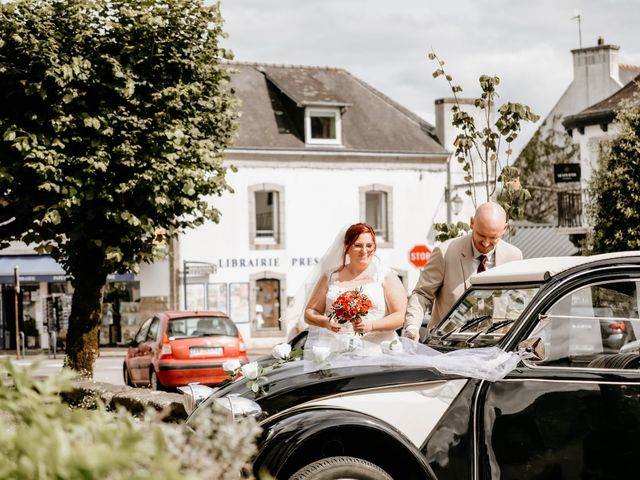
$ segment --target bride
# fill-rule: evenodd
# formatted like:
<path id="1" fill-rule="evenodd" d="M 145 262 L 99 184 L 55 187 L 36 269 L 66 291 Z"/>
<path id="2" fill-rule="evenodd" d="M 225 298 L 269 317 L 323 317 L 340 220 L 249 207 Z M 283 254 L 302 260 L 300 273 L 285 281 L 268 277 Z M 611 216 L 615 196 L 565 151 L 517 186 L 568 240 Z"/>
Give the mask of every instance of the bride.
<path id="1" fill-rule="evenodd" d="M 379 344 L 384 341 L 391 341 L 397 338 L 395 330 L 402 327 L 407 303 L 407 296 L 401 281 L 393 271 L 382 266 L 375 256 L 376 246 L 375 232 L 369 224 L 357 223 L 347 229 L 341 242 L 340 255 L 335 255 L 337 248 L 332 255 L 330 249 L 322 263 L 329 263 L 332 256 L 336 256 L 336 263 L 326 271 L 322 272 L 314 288 L 304 311 L 305 322 L 311 326 L 337 333 L 354 334 L 362 334 L 361 339 L 366 343 Z M 333 303 L 344 291 L 359 289 L 372 301 L 372 306 L 366 315 L 352 323 L 339 324 L 336 318 L 330 318 Z"/>

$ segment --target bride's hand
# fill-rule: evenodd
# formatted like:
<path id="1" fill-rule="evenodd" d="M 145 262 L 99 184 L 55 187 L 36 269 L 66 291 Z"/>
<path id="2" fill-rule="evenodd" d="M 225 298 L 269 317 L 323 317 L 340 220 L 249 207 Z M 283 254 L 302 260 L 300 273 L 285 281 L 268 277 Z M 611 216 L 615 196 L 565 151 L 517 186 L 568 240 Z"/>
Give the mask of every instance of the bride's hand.
<path id="1" fill-rule="evenodd" d="M 333 319 L 328 319 L 328 321 L 327 328 L 333 332 L 339 332 L 341 328 L 338 322 L 335 318 L 331 318 Z"/>
<path id="2" fill-rule="evenodd" d="M 366 333 L 373 331 L 372 324 L 364 321 L 363 319 L 358 319 L 353 323 L 353 327 L 355 332 L 363 334 Z"/>

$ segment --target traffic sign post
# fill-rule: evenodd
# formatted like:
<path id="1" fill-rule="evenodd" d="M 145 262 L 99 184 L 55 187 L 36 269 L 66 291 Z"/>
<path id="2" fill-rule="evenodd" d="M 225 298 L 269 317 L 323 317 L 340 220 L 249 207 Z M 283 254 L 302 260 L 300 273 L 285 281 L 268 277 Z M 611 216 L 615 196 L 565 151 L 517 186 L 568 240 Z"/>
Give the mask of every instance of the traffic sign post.
<path id="1" fill-rule="evenodd" d="M 14 270 L 15 288 L 14 286 L 15 298 L 15 330 L 16 352 L 16 357 L 18 360 L 21 358 L 20 345 L 19 316 L 19 310 L 20 288 L 20 282 L 19 267 L 15 266 Z"/>
<path id="2" fill-rule="evenodd" d="M 426 245 L 415 245 L 409 253 L 409 259 L 411 263 L 415 266 L 419 268 L 423 267 L 428 264 L 428 261 L 431 253 L 431 249 Z"/>

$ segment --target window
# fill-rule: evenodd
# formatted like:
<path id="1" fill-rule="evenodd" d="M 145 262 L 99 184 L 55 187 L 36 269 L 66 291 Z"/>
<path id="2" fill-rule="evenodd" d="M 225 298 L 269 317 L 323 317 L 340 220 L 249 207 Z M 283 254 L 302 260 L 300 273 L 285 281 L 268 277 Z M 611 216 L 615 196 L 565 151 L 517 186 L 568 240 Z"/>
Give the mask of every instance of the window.
<path id="1" fill-rule="evenodd" d="M 307 144 L 317 144 L 338 145 L 342 145 L 341 132 L 341 116 L 339 108 L 326 108 L 322 109 L 314 108 L 306 108 L 305 113 L 305 140 Z"/>
<path id="2" fill-rule="evenodd" d="M 496 288 L 476 289 L 468 290 L 462 300 L 430 336 L 428 340 L 429 346 L 460 350 L 470 348 L 496 346 L 509 331 L 538 291 L 538 287 Z"/>
<path id="3" fill-rule="evenodd" d="M 205 283 L 188 283 L 186 287 L 186 310 L 194 311 L 203 310 L 205 309 Z"/>
<path id="4" fill-rule="evenodd" d="M 144 342 L 147 337 L 152 320 L 150 317 L 149 319 L 145 321 L 136 334 L 135 339 L 136 343 L 140 343 Z"/>
<path id="5" fill-rule="evenodd" d="M 156 317 L 154 317 L 150 326 L 146 339 L 147 342 L 152 342 L 157 340 L 158 338 L 158 333 L 160 325 L 160 319 Z"/>
<path id="6" fill-rule="evenodd" d="M 543 338 L 545 349 L 545 359 L 538 364 L 582 368 L 621 368 L 615 365 L 623 365 L 615 360 L 620 354 L 631 353 L 638 353 L 638 341 L 640 333 L 638 281 L 624 281 L 605 282 L 586 286 L 573 291 L 551 307 L 530 336 Z"/>
<path id="7" fill-rule="evenodd" d="M 284 220 L 283 216 L 284 206 L 284 190 L 281 186 L 270 184 L 262 184 L 249 187 L 250 247 L 256 249 L 279 249 L 284 248 L 284 234 L 283 230 Z"/>
<path id="8" fill-rule="evenodd" d="M 373 227 L 376 234 L 376 240 L 379 247 L 393 247 L 392 222 L 391 214 L 392 208 L 392 187 L 380 185 L 371 185 L 360 188 L 361 220 L 367 223 Z"/>
<path id="9" fill-rule="evenodd" d="M 256 238 L 266 238 L 273 239 L 277 237 L 278 227 L 277 217 L 278 203 L 278 192 L 272 191 L 263 191 L 259 192 L 255 192 L 256 220 Z"/>

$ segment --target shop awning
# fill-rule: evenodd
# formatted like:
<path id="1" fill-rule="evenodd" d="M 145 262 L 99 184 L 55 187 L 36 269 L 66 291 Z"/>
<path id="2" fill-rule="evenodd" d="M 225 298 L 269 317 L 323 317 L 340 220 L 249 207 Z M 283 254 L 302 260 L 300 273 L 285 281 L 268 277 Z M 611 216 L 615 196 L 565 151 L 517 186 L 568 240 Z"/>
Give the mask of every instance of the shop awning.
<path id="1" fill-rule="evenodd" d="M 62 266 L 55 261 L 51 256 L 45 255 L 27 255 L 23 256 L 0 256 L 0 283 L 14 284 L 14 269 L 17 265 L 21 282 L 57 282 L 66 280 L 66 274 Z"/>
<path id="2" fill-rule="evenodd" d="M 14 268 L 17 266 L 19 270 L 20 281 L 28 283 L 39 282 L 59 282 L 67 280 L 67 276 L 62 266 L 49 255 L 11 255 L 7 256 L 0 256 L 0 283 L 10 284 L 14 284 Z M 131 273 L 123 274 L 109 274 L 107 281 L 133 281 L 135 276 Z"/>

